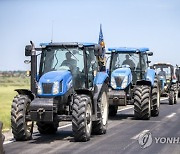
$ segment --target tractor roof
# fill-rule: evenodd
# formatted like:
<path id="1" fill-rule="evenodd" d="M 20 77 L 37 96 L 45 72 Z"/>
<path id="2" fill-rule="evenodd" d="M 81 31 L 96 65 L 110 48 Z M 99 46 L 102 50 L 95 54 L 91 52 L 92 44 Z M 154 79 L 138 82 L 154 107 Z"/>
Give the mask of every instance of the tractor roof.
<path id="1" fill-rule="evenodd" d="M 157 62 L 159 63 L 154 63 L 153 66 L 174 66 L 169 63 L 161 62 Z"/>
<path id="2" fill-rule="evenodd" d="M 149 51 L 149 48 L 131 48 L 123 47 L 120 47 L 116 48 L 108 48 L 109 51 L 114 52 L 123 52 L 127 53 L 128 52 L 132 53 L 141 52 L 145 52 Z"/>
<path id="3" fill-rule="evenodd" d="M 55 46 L 64 46 L 62 45 L 66 46 L 70 46 L 74 47 L 79 46 L 87 46 L 85 47 L 97 45 L 97 43 L 86 43 L 72 42 L 59 42 L 57 43 L 40 43 L 40 45 L 41 47 L 52 46 L 50 47 Z"/>

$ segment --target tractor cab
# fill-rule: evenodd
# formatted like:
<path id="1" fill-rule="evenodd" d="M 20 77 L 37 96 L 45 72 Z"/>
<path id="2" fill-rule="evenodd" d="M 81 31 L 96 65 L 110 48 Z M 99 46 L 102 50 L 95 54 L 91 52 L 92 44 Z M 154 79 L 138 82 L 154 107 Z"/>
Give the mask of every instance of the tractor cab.
<path id="1" fill-rule="evenodd" d="M 40 43 L 41 48 L 36 48 L 36 50 L 41 50 L 41 54 L 39 70 L 39 75 L 33 75 L 38 77 L 37 82 L 38 80 L 38 85 L 33 87 L 37 87 L 37 95 L 42 97 L 45 96 L 51 97 L 52 96 L 57 96 L 64 95 L 67 91 L 73 87 L 74 90 L 83 89 L 88 89 L 93 87 L 94 78 L 99 70 L 100 69 L 98 65 L 98 60 L 97 56 L 101 54 L 101 49 L 100 45 L 92 43 Z M 28 50 L 26 50 L 26 55 L 28 55 Z M 31 83 L 36 83 L 35 81 Z M 35 66 L 35 61 L 34 64 Z"/>
<path id="2" fill-rule="evenodd" d="M 112 72 L 111 79 L 113 79 L 113 74 L 116 72 L 118 72 L 118 77 L 120 74 L 120 78 L 123 78 L 123 76 L 128 75 L 126 80 L 129 81 L 130 81 L 132 77 L 132 83 L 135 84 L 139 80 L 145 79 L 146 78 L 146 74 L 148 67 L 149 63 L 148 59 L 148 55 L 152 55 L 152 51 L 148 53 L 149 49 L 147 48 L 109 48 L 109 50 L 111 53 L 110 70 L 110 75 Z M 125 85 L 123 84 L 124 86 L 121 88 L 123 89 L 127 87 L 126 83 Z M 115 79 L 116 81 L 117 83 L 117 79 Z"/>

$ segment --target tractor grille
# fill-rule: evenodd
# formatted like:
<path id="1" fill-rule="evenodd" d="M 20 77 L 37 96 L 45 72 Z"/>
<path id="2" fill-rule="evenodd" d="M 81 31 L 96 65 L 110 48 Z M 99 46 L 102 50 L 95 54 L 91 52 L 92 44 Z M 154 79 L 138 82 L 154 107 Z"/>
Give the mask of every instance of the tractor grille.
<path id="1" fill-rule="evenodd" d="M 52 92 L 53 83 L 42 83 L 43 93 L 46 94 L 51 94 Z"/>
<path id="2" fill-rule="evenodd" d="M 115 78 L 114 76 L 117 87 L 121 87 L 122 82 L 124 78 L 124 76 L 115 76 Z"/>

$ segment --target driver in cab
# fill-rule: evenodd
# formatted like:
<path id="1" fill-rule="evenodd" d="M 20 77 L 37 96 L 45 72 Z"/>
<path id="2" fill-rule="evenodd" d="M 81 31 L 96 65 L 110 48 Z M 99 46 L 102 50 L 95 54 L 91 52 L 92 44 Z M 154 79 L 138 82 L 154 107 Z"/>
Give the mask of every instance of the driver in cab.
<path id="1" fill-rule="evenodd" d="M 135 64 L 129 57 L 129 55 L 126 55 L 126 60 L 123 61 L 122 65 L 129 65 L 131 69 L 134 69 L 135 68 Z"/>
<path id="2" fill-rule="evenodd" d="M 71 56 L 72 56 L 70 52 L 67 52 L 66 55 L 66 60 L 63 61 L 61 65 L 62 66 L 68 66 L 69 67 L 71 71 L 75 71 L 75 70 L 77 66 L 77 61 L 76 60 L 71 58 Z"/>

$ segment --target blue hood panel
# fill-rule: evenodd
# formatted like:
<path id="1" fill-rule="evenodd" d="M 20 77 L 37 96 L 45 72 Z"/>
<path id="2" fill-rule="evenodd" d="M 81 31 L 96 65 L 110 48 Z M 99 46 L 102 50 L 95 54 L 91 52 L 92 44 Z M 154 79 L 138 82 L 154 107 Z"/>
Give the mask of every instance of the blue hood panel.
<path id="1" fill-rule="evenodd" d="M 131 72 L 130 68 L 119 68 L 117 69 L 112 72 L 112 76 L 127 76 L 132 73 Z"/>
<path id="2" fill-rule="evenodd" d="M 50 82 L 61 81 L 63 79 L 67 76 L 71 75 L 72 74 L 68 71 L 52 71 L 47 73 L 46 73 L 40 78 L 40 82 L 45 82 L 46 83 Z"/>
<path id="3" fill-rule="evenodd" d="M 40 86 L 42 90 L 42 94 L 38 94 L 38 96 L 45 97 L 51 97 L 64 95 L 71 87 L 72 89 L 72 76 L 70 72 L 71 71 L 64 70 L 62 71 L 53 71 L 45 73 L 40 79 L 39 82 L 39 86 Z M 58 82 L 59 84 L 59 93 L 55 95 L 53 93 L 54 82 Z"/>
<path id="4" fill-rule="evenodd" d="M 132 74 L 130 68 L 119 68 L 115 70 L 114 70 L 111 75 L 111 81 L 113 77 L 116 83 L 116 88 L 112 88 L 114 89 L 121 90 L 126 88 L 132 81 Z M 127 83 L 126 87 L 122 87 L 122 84 L 125 78 L 126 76 Z"/>

